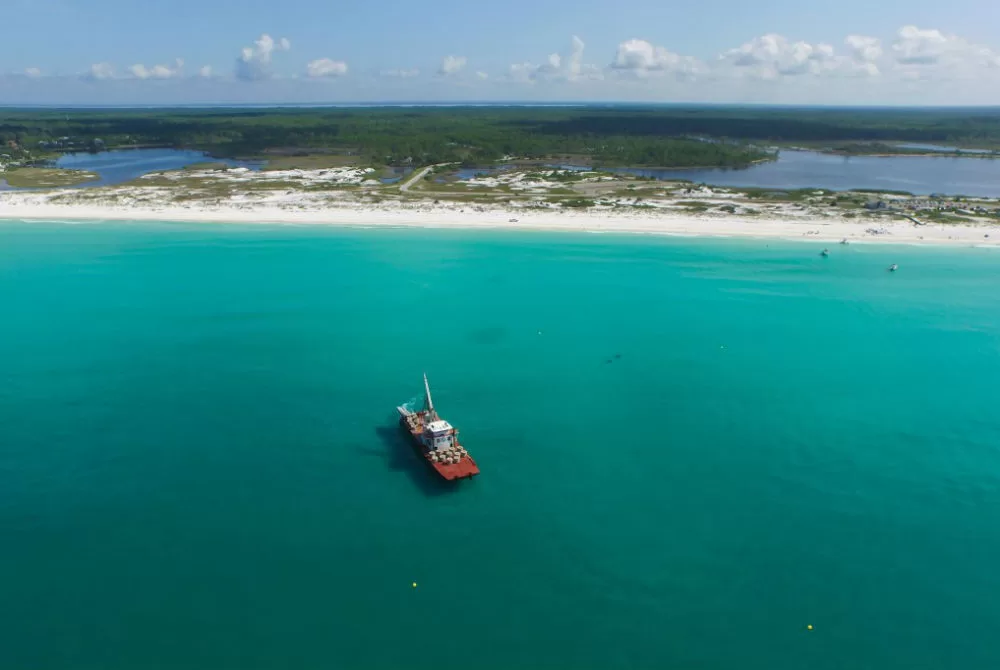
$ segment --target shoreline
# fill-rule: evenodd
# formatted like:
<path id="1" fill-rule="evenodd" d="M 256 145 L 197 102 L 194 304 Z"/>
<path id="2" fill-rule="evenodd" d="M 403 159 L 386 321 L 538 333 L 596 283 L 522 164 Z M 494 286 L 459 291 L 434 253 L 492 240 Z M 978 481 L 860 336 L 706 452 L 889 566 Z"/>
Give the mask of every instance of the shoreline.
<path id="1" fill-rule="evenodd" d="M 805 240 L 834 245 L 845 239 L 850 242 L 992 247 L 1000 246 L 1000 225 L 928 224 L 917 226 L 909 222 L 887 221 L 851 221 L 841 218 L 802 217 L 794 218 L 699 215 L 658 211 L 621 212 L 612 210 L 548 211 L 513 208 L 448 205 L 402 205 L 383 207 L 358 203 L 317 209 L 268 207 L 260 204 L 222 207 L 190 206 L 63 205 L 0 200 L 0 221 L 39 222 L 104 222 L 119 221 L 221 224 L 263 224 L 433 228 L 556 231 L 597 233 L 648 234 L 695 237 Z M 872 228 L 885 232 L 871 235 Z"/>
<path id="2" fill-rule="evenodd" d="M 915 153 L 902 152 L 892 153 L 863 153 L 836 151 L 832 150 L 819 152 L 825 154 L 846 157 L 900 158 L 971 158 L 998 159 L 1000 155 L 989 153 L 984 154 L 980 153 L 963 152 L 959 153 L 955 152 L 937 152 Z"/>

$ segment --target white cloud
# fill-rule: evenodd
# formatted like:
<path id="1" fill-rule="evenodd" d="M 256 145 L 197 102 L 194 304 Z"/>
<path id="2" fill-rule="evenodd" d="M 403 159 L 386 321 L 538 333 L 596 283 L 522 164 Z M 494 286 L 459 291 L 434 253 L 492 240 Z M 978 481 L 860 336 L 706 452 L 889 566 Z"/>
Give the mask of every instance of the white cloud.
<path id="1" fill-rule="evenodd" d="M 851 51 L 854 59 L 859 62 L 874 62 L 880 59 L 883 54 L 883 49 L 880 40 L 876 38 L 857 35 L 850 35 L 845 39 L 845 43 Z"/>
<path id="2" fill-rule="evenodd" d="M 456 74 L 462 70 L 467 63 L 467 58 L 462 56 L 447 55 L 443 60 L 438 73 L 444 76 L 450 76 Z"/>
<path id="3" fill-rule="evenodd" d="M 101 80 L 110 79 L 115 76 L 114 66 L 111 64 L 106 62 L 102 62 L 91 65 L 84 77 L 93 80 Z"/>
<path id="4" fill-rule="evenodd" d="M 480 80 L 487 80 L 490 78 L 489 77 L 488 73 L 481 71 L 477 71 L 476 74 L 476 78 Z"/>
<path id="5" fill-rule="evenodd" d="M 207 65 L 199 68 L 199 76 L 203 78 L 211 78 L 213 75 L 213 68 Z"/>
<path id="6" fill-rule="evenodd" d="M 583 57 L 585 48 L 585 44 L 582 39 L 574 35 L 571 40 L 571 50 L 568 62 L 568 79 L 573 80 L 579 78 L 583 69 Z"/>
<path id="7" fill-rule="evenodd" d="M 271 65 L 273 53 L 290 50 L 291 44 L 287 37 L 276 41 L 269 35 L 264 33 L 255 41 L 253 46 L 243 48 L 239 57 L 236 62 L 235 74 L 238 79 L 251 81 L 265 79 L 271 77 Z"/>
<path id="8" fill-rule="evenodd" d="M 882 58 L 884 53 L 881 42 L 878 38 L 856 35 L 849 35 L 844 41 L 851 55 L 850 60 L 843 63 L 843 71 L 858 76 L 879 76 L 881 72 L 878 63 Z"/>
<path id="9" fill-rule="evenodd" d="M 307 64 L 307 73 L 309 77 L 316 78 L 327 78 L 343 76 L 347 74 L 348 70 L 348 65 L 342 61 L 337 61 L 327 58 L 312 61 Z"/>
<path id="10" fill-rule="evenodd" d="M 634 74 L 638 76 L 647 76 L 651 74 L 670 73 L 683 77 L 692 77 L 702 72 L 705 68 L 701 62 L 692 57 L 682 56 L 670 51 L 664 47 L 656 46 L 645 40 L 632 39 L 619 44 L 615 58 L 610 66 L 615 70 Z"/>
<path id="11" fill-rule="evenodd" d="M 381 71 L 380 75 L 384 77 L 397 78 L 411 78 L 419 76 L 420 70 L 415 68 L 413 69 L 390 69 Z"/>
<path id="12" fill-rule="evenodd" d="M 547 59 L 546 63 L 539 65 L 527 62 L 512 64 L 509 66 L 507 76 L 510 81 L 525 83 L 530 83 L 534 82 L 540 78 L 548 78 L 556 75 L 560 69 L 561 61 L 561 57 L 557 54 L 551 54 Z"/>
<path id="13" fill-rule="evenodd" d="M 37 78 L 42 76 L 42 72 L 39 68 L 35 67 L 30 67 L 25 69 L 24 74 L 31 78 Z"/>
<path id="14" fill-rule="evenodd" d="M 565 57 L 558 53 L 553 53 L 548 56 L 544 63 L 537 65 L 530 62 L 517 63 L 509 66 L 507 77 L 510 81 L 525 83 L 531 83 L 541 80 L 553 80 L 576 81 L 582 79 L 600 79 L 604 76 L 596 66 L 583 64 L 585 44 L 578 36 L 572 36 L 569 54 Z"/>
<path id="15" fill-rule="evenodd" d="M 923 30 L 911 25 L 902 27 L 899 31 L 897 39 L 892 47 L 897 61 L 902 64 L 933 64 L 939 62 L 948 50 L 954 47 L 959 38 L 948 38 L 937 29 Z"/>
<path id="16" fill-rule="evenodd" d="M 921 29 L 912 25 L 901 27 L 892 46 L 893 54 L 897 63 L 902 66 L 923 66 L 944 65 L 954 67 L 1000 67 L 1000 56 L 988 47 L 974 44 L 958 36 L 946 34 L 936 29 Z"/>
<path id="17" fill-rule="evenodd" d="M 752 76 L 764 79 L 775 79 L 781 76 L 791 76 L 809 74 L 819 74 L 836 69 L 839 64 L 832 46 L 825 44 L 812 44 L 800 41 L 792 42 L 783 36 L 775 34 L 768 34 L 752 40 L 735 49 L 727 51 L 719 56 L 719 62 L 744 70 Z"/>
<path id="18" fill-rule="evenodd" d="M 511 64 L 508 69 L 508 76 L 510 80 L 524 83 L 533 81 L 537 72 L 539 66 L 533 64 L 528 62 Z"/>
<path id="19" fill-rule="evenodd" d="M 882 74 L 879 66 L 874 62 L 864 62 L 850 61 L 841 66 L 836 72 L 850 76 L 861 77 L 878 77 Z"/>
<path id="20" fill-rule="evenodd" d="M 130 67 L 129 71 L 132 77 L 139 79 L 168 79 L 178 77 L 181 75 L 184 62 L 182 59 L 176 59 L 173 67 L 166 65 L 156 65 L 149 68 L 141 64 L 136 64 Z"/>

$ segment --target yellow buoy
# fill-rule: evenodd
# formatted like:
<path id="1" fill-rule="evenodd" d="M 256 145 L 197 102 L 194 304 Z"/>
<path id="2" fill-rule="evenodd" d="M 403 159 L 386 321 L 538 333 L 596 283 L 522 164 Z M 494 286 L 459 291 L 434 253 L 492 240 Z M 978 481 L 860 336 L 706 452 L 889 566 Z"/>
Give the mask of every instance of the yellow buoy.
<path id="1" fill-rule="evenodd" d="M 412 584 L 412 588 L 417 588 L 418 585 L 417 582 L 413 582 Z M 811 626 L 810 627 L 811 629 Z"/>
<path id="2" fill-rule="evenodd" d="M 810 624 L 806 626 L 808 630 L 813 630 L 813 626 L 814 625 Z"/>

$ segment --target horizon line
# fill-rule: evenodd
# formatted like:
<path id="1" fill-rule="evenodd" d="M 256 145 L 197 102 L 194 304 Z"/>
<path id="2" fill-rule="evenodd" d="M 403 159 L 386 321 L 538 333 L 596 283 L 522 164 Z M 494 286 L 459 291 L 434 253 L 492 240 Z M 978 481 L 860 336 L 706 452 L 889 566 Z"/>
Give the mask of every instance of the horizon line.
<path id="1" fill-rule="evenodd" d="M 790 109 L 902 109 L 923 110 L 1000 109 L 1000 104 L 926 105 L 898 104 L 827 104 L 743 102 L 647 102 L 625 101 L 558 101 L 548 102 L 526 101 L 479 101 L 472 100 L 459 102 L 449 101 L 407 101 L 379 102 L 373 101 L 316 103 L 296 102 L 266 103 L 173 103 L 94 104 L 86 103 L 0 103 L 0 110 L 49 110 L 72 109 L 105 110 L 133 110 L 140 109 L 159 110 L 182 109 L 241 109 L 370 108 L 404 107 L 409 108 L 488 107 L 560 107 L 564 108 L 597 107 L 632 107 L 655 108 L 659 107 L 690 108 L 734 108 L 744 107 Z"/>

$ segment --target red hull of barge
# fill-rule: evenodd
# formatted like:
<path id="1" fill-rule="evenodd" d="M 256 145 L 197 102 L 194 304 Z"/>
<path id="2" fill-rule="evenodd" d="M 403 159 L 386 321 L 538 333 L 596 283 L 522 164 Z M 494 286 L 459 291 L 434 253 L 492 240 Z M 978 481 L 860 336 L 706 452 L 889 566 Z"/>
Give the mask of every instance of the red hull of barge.
<path id="1" fill-rule="evenodd" d="M 413 431 L 404 419 L 400 419 L 400 426 L 406 432 L 417 455 L 440 476 L 447 481 L 454 481 L 462 479 L 472 478 L 480 473 L 477 465 L 471 456 L 465 456 L 456 463 L 452 464 L 432 461 L 429 451 L 422 443 L 420 437 L 420 431 Z"/>

